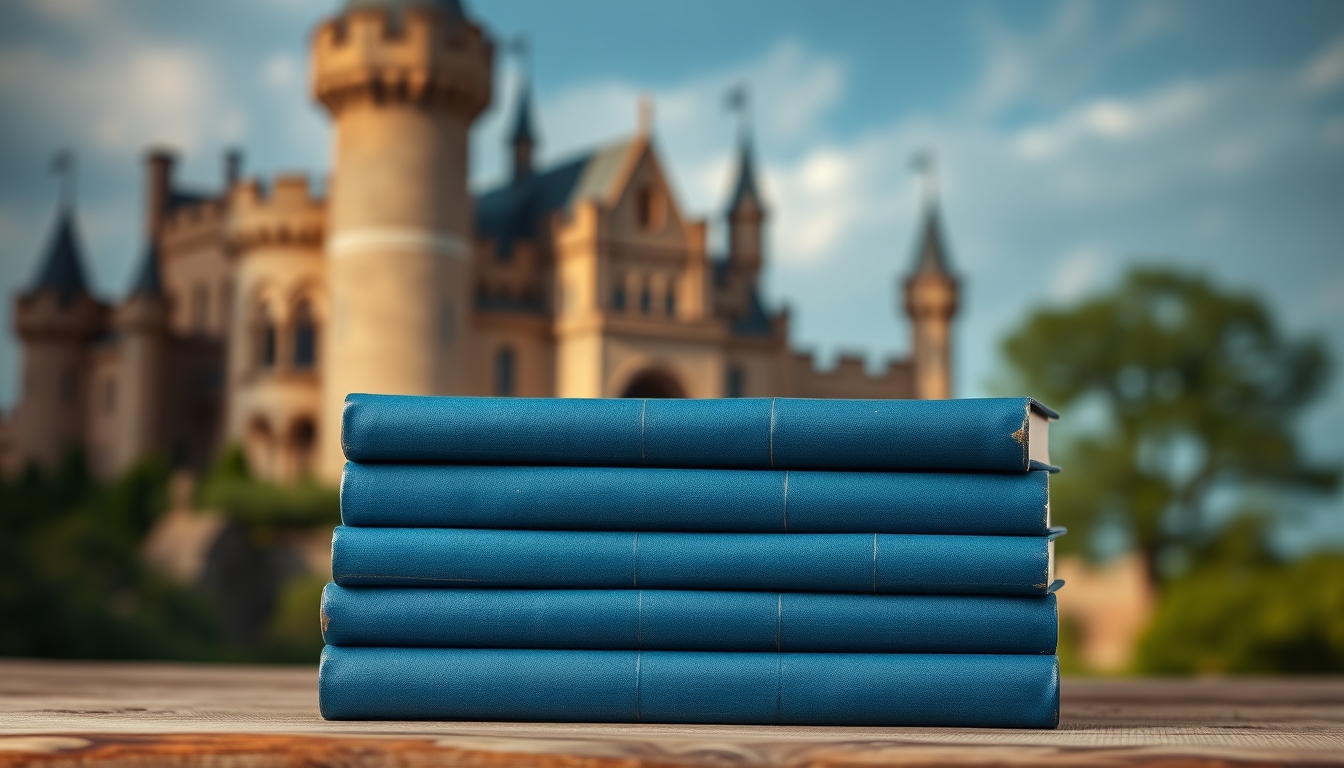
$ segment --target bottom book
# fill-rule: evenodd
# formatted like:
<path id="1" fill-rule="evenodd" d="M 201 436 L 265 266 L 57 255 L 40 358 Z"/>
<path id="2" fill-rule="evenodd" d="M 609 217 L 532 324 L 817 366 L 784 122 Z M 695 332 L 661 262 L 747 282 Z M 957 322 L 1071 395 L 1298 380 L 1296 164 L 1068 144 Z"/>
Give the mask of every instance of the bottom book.
<path id="1" fill-rule="evenodd" d="M 329 646 L 323 651 L 319 675 L 319 706 L 324 718 L 339 720 L 434 720 L 981 727 L 1054 728 L 1059 721 L 1058 657 L 1025 655 L 753 653 L 674 651 L 589 651 L 490 649 L 348 648 Z"/>

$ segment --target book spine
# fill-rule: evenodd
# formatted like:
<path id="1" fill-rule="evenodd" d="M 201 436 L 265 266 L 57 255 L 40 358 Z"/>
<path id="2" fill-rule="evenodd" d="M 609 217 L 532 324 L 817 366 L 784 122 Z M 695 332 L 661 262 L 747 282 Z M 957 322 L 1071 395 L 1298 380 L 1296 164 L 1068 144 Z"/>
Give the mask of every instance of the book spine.
<path id="1" fill-rule="evenodd" d="M 336 720 L 422 720 L 969 727 L 1054 728 L 1058 721 L 1058 663 L 1056 657 L 961 654 L 822 654 L 480 649 L 325 648 L 319 671 L 319 708 L 324 718 Z"/>
<path id="2" fill-rule="evenodd" d="M 1003 595 L 1040 595 L 1050 591 L 1050 537 L 973 536 L 904 534 L 702 533 L 530 531 L 406 528 L 364 528 L 340 526 L 334 530 L 332 562 L 334 581 L 343 586 L 421 586 L 483 588 L 614 589 L 670 589 L 744 591 L 809 591 L 863 593 L 923 593 Z"/>
<path id="3" fill-rule="evenodd" d="M 342 444 L 348 460 L 369 462 L 503 463 L 508 464 L 808 469 L 890 469 L 1024 472 L 1029 470 L 1029 414 L 1036 406 L 1028 399 L 980 399 L 944 401 L 761 399 L 679 400 L 475 398 L 351 394 L 343 411 Z"/>
<path id="4" fill-rule="evenodd" d="M 347 646 L 788 652 L 1054 654 L 1057 640 L 1056 596 L 1012 597 L 629 590 L 479 590 L 404 588 L 347 588 L 332 584 L 324 589 L 321 610 L 324 641 L 330 645 Z"/>
<path id="5" fill-rule="evenodd" d="M 349 462 L 341 481 L 341 513 L 345 525 L 372 527 L 450 527 L 455 528 L 857 533 L 926 533 L 1000 535 L 1045 535 L 1048 525 L 1048 473 L 993 474 L 866 472 L 523 466 L 364 464 Z"/>

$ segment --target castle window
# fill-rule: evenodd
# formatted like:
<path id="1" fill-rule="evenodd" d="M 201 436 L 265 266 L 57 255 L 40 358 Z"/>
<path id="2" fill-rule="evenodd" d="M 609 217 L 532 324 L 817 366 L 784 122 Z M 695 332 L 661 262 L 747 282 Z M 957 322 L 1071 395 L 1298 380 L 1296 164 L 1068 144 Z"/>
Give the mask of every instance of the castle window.
<path id="1" fill-rule="evenodd" d="M 316 430 L 314 421 L 309 418 L 301 418 L 293 425 L 291 439 L 295 471 L 300 478 L 311 474 L 315 456 L 316 438 Z"/>
<path id="2" fill-rule="evenodd" d="M 665 205 L 659 190 L 652 186 L 646 186 L 639 189 L 636 196 L 636 213 L 639 226 L 646 231 L 655 232 L 663 230 Z"/>
<path id="3" fill-rule="evenodd" d="M 675 316 L 676 310 L 676 292 L 674 287 L 669 286 L 664 301 L 665 307 L 665 311 L 668 316 Z"/>
<path id="4" fill-rule="evenodd" d="M 208 329 L 209 315 L 209 296 L 208 287 L 204 284 L 196 286 L 193 290 L 192 307 L 192 332 L 198 335 L 205 335 Z"/>
<path id="5" fill-rule="evenodd" d="M 495 384 L 494 391 L 496 396 L 513 396 L 515 388 L 515 353 L 511 347 L 504 347 L 497 350 L 495 364 Z"/>
<path id="6" fill-rule="evenodd" d="M 275 325 L 270 312 L 269 307 L 263 306 L 260 315 L 260 321 L 258 329 L 258 364 L 265 369 L 273 368 L 276 364 L 277 352 L 277 334 Z"/>
<path id="7" fill-rule="evenodd" d="M 641 312 L 645 314 L 649 314 L 652 308 L 652 291 L 646 283 L 641 290 L 639 303 Z"/>
<path id="8" fill-rule="evenodd" d="M 731 365 L 727 371 L 725 391 L 726 391 L 726 397 L 733 398 L 743 397 L 745 393 L 745 374 L 741 367 L 737 365 Z"/>
<path id="9" fill-rule="evenodd" d="M 626 293 L 624 285 L 619 285 L 614 288 L 612 299 L 612 308 L 617 311 L 624 311 L 626 308 Z"/>
<path id="10" fill-rule="evenodd" d="M 296 369 L 307 370 L 315 366 L 317 350 L 317 329 L 310 303 L 305 301 L 300 303 L 295 313 L 294 336 L 294 365 Z"/>

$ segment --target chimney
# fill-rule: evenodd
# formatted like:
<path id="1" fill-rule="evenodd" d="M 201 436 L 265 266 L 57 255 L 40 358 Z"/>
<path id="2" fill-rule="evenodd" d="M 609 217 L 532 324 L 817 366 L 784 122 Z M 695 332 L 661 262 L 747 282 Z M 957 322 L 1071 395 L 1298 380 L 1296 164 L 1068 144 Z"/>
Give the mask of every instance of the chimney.
<path id="1" fill-rule="evenodd" d="M 162 222 L 170 207 L 172 195 L 173 179 L 173 171 L 176 160 L 176 154 L 167 149 L 158 148 L 149 150 L 146 156 L 147 179 L 146 222 L 146 234 L 149 239 L 156 239 L 160 231 Z"/>

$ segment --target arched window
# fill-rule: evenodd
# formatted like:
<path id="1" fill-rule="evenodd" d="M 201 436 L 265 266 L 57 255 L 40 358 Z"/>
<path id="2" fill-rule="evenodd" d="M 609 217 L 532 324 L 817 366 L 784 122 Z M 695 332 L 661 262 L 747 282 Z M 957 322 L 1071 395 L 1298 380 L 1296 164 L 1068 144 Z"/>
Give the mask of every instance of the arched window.
<path id="1" fill-rule="evenodd" d="M 495 369 L 495 396 L 513 396 L 515 389 L 515 353 L 511 347 L 502 347 L 496 352 Z"/>
<path id="2" fill-rule="evenodd" d="M 293 457 L 294 471 L 298 477 L 305 477 L 311 474 L 314 464 L 316 441 L 316 431 L 314 419 L 304 417 L 298 420 L 293 426 L 291 438 Z"/>
<path id="3" fill-rule="evenodd" d="M 640 311 L 644 314 L 649 314 L 652 308 L 652 295 L 651 288 L 647 282 L 641 288 L 639 303 Z"/>
<path id="4" fill-rule="evenodd" d="M 258 346 L 258 365 L 264 369 L 269 369 L 275 366 L 277 354 L 277 337 L 275 324 L 269 305 L 262 305 L 260 312 L 257 332 Z"/>
<path id="5" fill-rule="evenodd" d="M 308 301 L 302 301 L 298 306 L 295 312 L 294 329 L 294 368 L 301 370 L 311 369 L 315 365 L 317 350 L 317 328 L 311 306 Z"/>
<path id="6" fill-rule="evenodd" d="M 616 311 L 624 311 L 626 307 L 626 293 L 624 285 L 618 285 L 613 289 L 612 300 L 612 308 Z"/>
<path id="7" fill-rule="evenodd" d="M 665 311 L 668 316 L 675 316 L 676 312 L 676 290 L 674 286 L 669 285 L 667 292 L 665 295 Z"/>

